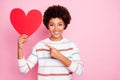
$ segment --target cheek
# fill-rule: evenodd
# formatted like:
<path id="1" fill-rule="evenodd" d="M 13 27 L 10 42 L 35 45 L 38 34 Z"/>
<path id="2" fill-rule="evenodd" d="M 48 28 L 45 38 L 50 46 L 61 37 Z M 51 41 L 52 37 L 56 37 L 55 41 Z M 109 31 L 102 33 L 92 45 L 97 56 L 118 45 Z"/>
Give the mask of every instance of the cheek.
<path id="1" fill-rule="evenodd" d="M 63 31 L 64 29 L 64 27 L 60 27 L 59 30 Z"/>
<path id="2" fill-rule="evenodd" d="M 52 27 L 48 27 L 49 31 L 51 31 L 55 28 Z"/>
<path id="3" fill-rule="evenodd" d="M 53 29 L 49 29 L 49 32 L 52 33 L 53 31 Z"/>

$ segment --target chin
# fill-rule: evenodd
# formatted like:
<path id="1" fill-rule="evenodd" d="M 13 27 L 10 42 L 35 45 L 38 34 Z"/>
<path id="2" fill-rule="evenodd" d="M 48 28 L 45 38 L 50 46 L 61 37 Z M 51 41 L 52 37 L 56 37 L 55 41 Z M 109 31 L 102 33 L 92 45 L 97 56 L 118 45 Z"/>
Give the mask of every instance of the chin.
<path id="1" fill-rule="evenodd" d="M 54 38 L 61 38 L 58 36 L 54 36 Z"/>
<path id="2" fill-rule="evenodd" d="M 60 35 L 54 35 L 54 38 L 60 38 Z"/>

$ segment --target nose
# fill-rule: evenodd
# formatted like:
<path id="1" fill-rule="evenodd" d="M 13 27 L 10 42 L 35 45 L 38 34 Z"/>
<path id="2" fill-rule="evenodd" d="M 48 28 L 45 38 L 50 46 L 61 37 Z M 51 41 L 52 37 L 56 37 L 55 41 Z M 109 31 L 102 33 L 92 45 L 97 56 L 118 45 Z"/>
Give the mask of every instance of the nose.
<path id="1" fill-rule="evenodd" d="M 54 30 L 55 28 L 56 32 L 58 30 L 58 26 L 55 26 Z"/>

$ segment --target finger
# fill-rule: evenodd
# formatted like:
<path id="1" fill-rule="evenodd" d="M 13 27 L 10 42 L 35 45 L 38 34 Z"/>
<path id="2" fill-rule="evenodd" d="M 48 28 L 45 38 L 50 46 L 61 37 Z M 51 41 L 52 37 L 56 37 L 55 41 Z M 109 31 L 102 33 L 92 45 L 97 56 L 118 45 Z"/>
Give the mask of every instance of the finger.
<path id="1" fill-rule="evenodd" d="M 24 38 L 27 38 L 29 36 L 25 34 L 22 34 L 23 39 Z"/>
<path id="2" fill-rule="evenodd" d="M 47 44 L 44 44 L 49 48 L 53 48 Z"/>

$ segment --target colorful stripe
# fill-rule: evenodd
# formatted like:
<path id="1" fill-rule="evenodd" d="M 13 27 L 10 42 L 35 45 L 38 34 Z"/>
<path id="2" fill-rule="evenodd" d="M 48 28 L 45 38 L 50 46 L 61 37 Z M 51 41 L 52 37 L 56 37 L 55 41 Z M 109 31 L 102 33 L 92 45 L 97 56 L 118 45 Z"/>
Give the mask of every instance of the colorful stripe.
<path id="1" fill-rule="evenodd" d="M 73 50 L 73 48 L 70 48 L 66 49 L 61 49 L 58 51 L 66 51 Z M 51 51 L 48 49 L 37 49 L 36 52 L 41 51 Z"/>
<path id="2" fill-rule="evenodd" d="M 38 73 L 38 75 L 43 76 L 67 76 L 72 74 L 72 72 L 67 73 L 69 74 L 46 74 Z"/>

